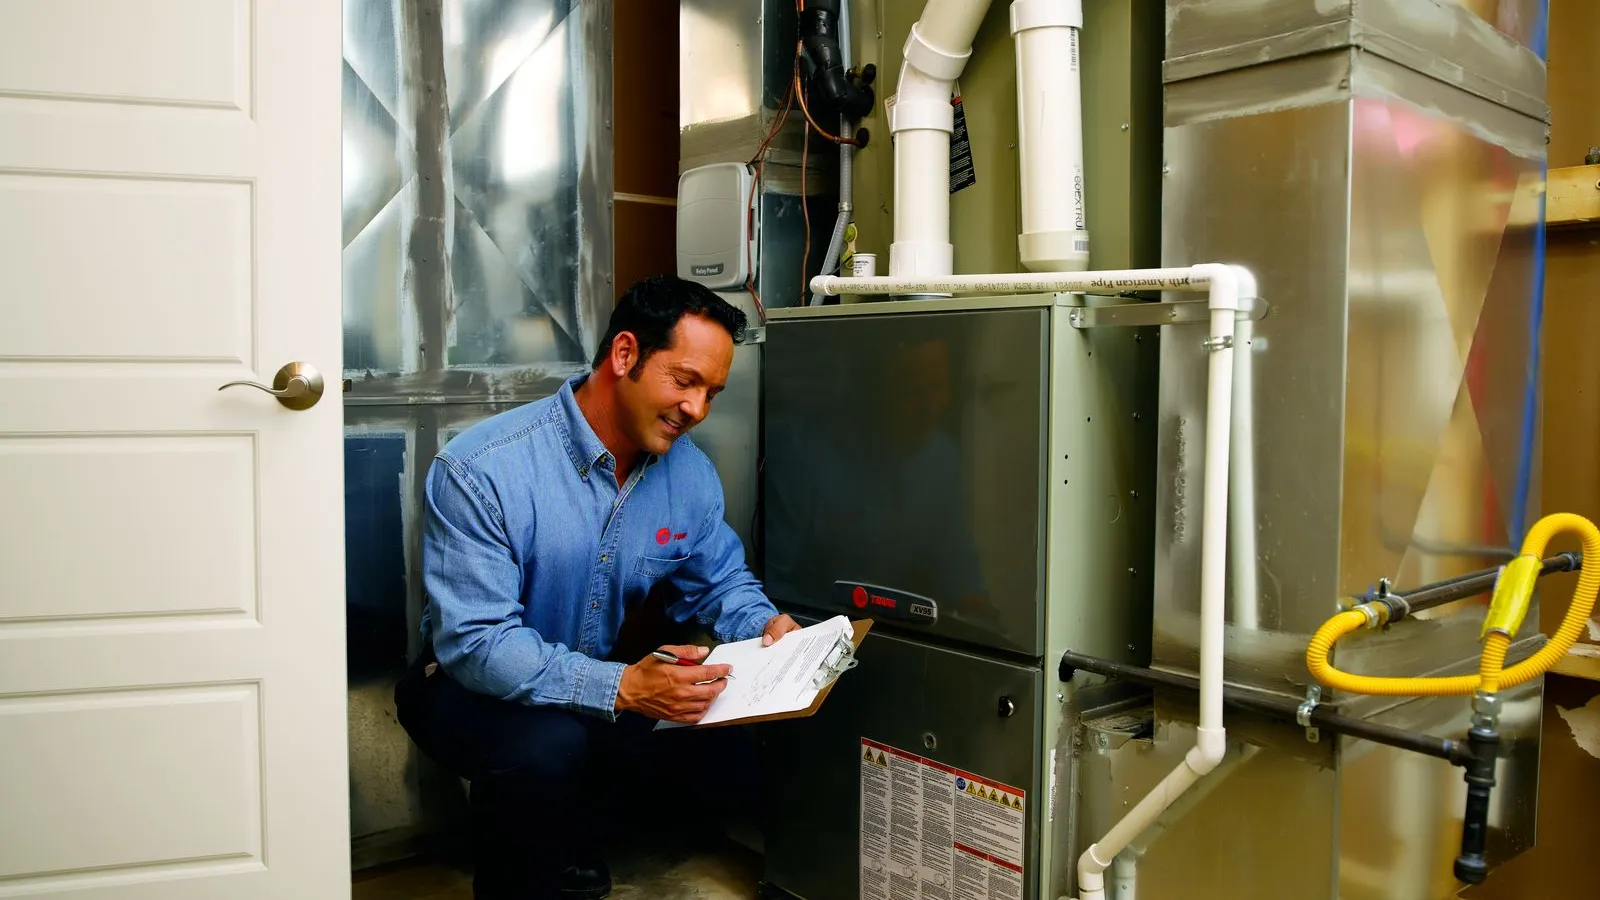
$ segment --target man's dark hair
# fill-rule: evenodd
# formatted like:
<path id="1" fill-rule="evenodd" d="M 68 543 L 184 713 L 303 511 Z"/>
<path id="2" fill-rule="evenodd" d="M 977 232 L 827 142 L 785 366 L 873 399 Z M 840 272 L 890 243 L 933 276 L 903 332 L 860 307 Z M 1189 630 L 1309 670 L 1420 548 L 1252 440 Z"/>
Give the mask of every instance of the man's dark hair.
<path id="1" fill-rule="evenodd" d="M 593 360 L 593 368 L 600 369 L 609 354 L 615 339 L 622 332 L 632 332 L 639 344 L 639 356 L 629 374 L 633 379 L 638 377 L 646 361 L 654 352 L 671 347 L 673 331 L 684 315 L 704 316 L 726 329 L 736 343 L 742 339 L 747 320 L 744 313 L 701 284 L 667 275 L 655 275 L 637 282 L 624 293 L 612 312 L 607 330 L 599 345 Z"/>

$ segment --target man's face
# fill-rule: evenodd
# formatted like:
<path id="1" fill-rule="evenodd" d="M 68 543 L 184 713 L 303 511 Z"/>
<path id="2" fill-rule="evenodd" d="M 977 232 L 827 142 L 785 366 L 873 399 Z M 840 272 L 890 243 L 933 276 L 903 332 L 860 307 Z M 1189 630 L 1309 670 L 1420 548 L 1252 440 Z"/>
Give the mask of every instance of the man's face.
<path id="1" fill-rule="evenodd" d="M 630 333 L 620 335 L 613 350 L 612 365 L 624 364 L 629 372 L 617 383 L 622 426 L 627 436 L 647 452 L 658 455 L 665 453 L 676 439 L 700 423 L 709 412 L 711 401 L 725 386 L 734 353 L 733 341 L 727 330 L 706 317 L 685 314 L 674 329 L 670 346 L 651 354 L 634 377 L 630 372 L 637 355 L 637 344 Z"/>

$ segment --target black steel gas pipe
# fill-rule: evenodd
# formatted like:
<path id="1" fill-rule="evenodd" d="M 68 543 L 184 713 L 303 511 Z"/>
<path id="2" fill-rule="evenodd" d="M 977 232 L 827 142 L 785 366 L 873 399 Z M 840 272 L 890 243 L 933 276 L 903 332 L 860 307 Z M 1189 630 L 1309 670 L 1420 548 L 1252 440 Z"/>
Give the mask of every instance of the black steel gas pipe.
<path id="1" fill-rule="evenodd" d="M 1465 765 L 1472 760 L 1471 750 L 1463 742 L 1404 730 L 1340 714 L 1325 706 L 1317 706 L 1309 714 L 1309 723 L 1321 729 L 1445 760 L 1457 765 Z M 1115 662 L 1068 651 L 1062 655 L 1058 673 L 1062 681 L 1069 681 L 1077 670 L 1150 686 L 1198 692 L 1198 680 L 1191 677 Z M 1226 707 L 1253 712 L 1296 724 L 1300 704 L 1292 698 L 1224 685 L 1223 702 Z"/>
<path id="2" fill-rule="evenodd" d="M 1361 600 L 1383 602 L 1390 610 L 1390 623 L 1420 611 L 1490 592 L 1499 576 L 1500 568 L 1496 567 L 1474 572 L 1404 591 L 1372 594 Z M 1578 571 L 1582 566 L 1581 554 L 1567 551 L 1542 560 L 1541 576 L 1562 572 Z"/>
<path id="3" fill-rule="evenodd" d="M 1224 685 L 1223 705 L 1251 712 L 1449 761 L 1465 769 L 1468 789 L 1460 853 L 1454 863 L 1454 873 L 1459 880 L 1471 884 L 1481 883 L 1489 872 L 1485 852 L 1488 810 L 1492 793 L 1499 740 L 1493 717 L 1479 709 L 1466 742 L 1417 733 L 1339 714 L 1327 706 L 1314 706 L 1301 723 L 1301 704 L 1292 698 Z M 1379 602 L 1388 607 L 1390 624 L 1420 611 L 1493 591 L 1501 570 L 1498 566 L 1396 593 L 1386 588 L 1360 599 L 1364 602 Z M 1058 674 L 1062 681 L 1070 681 L 1078 670 L 1154 687 L 1162 687 L 1198 693 L 1199 684 L 1196 678 L 1111 661 L 1068 651 L 1062 655 Z M 1582 555 L 1567 551 L 1542 560 L 1539 576 L 1582 569 Z"/>
<path id="4" fill-rule="evenodd" d="M 1460 852 L 1453 865 L 1453 872 L 1460 881 L 1469 884 L 1482 884 L 1490 871 L 1486 855 L 1488 819 L 1495 779 L 1495 771 L 1500 737 L 1493 723 L 1479 719 L 1468 732 L 1468 746 L 1472 757 L 1465 765 L 1465 779 L 1468 789 L 1463 818 Z"/>

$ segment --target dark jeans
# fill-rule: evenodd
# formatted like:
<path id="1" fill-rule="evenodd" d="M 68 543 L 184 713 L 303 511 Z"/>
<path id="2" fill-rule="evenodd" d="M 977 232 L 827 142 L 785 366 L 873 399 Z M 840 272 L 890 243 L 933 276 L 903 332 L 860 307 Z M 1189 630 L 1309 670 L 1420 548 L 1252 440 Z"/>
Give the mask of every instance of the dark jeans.
<path id="1" fill-rule="evenodd" d="M 423 675 L 424 658 L 411 668 L 395 690 L 398 720 L 422 752 L 447 772 L 469 781 L 475 897 L 479 900 L 542 900 L 553 895 L 556 877 L 563 867 L 596 851 L 604 833 L 653 825 L 675 835 L 715 837 L 719 830 L 718 812 L 751 812 L 760 801 L 761 785 L 753 745 L 739 727 L 653 731 L 654 721 L 628 713 L 614 723 L 559 709 L 511 703 L 470 691 L 439 670 L 429 677 Z"/>

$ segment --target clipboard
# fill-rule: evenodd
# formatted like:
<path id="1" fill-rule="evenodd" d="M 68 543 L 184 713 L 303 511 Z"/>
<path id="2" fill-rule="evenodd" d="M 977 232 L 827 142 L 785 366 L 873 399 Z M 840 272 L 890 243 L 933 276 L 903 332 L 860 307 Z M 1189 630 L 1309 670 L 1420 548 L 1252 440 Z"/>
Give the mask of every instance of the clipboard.
<path id="1" fill-rule="evenodd" d="M 851 635 L 847 638 L 841 637 L 824 658 L 813 676 L 813 685 L 819 687 L 819 691 L 809 706 L 803 709 L 728 720 L 705 724 L 684 725 L 679 727 L 689 729 L 706 729 L 737 725 L 748 725 L 810 717 L 818 711 L 841 675 L 858 664 L 857 651 L 872 625 L 872 619 L 860 619 L 850 621 Z"/>

